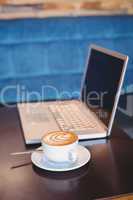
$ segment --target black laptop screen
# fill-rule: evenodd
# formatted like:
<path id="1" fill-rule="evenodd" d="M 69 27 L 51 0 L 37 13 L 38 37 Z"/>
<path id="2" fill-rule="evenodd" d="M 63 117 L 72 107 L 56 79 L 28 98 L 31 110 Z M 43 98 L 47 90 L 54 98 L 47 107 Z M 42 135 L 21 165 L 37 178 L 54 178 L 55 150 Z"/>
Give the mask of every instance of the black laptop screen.
<path id="1" fill-rule="evenodd" d="M 116 94 L 118 89 L 119 83 L 121 76 L 124 64 L 124 60 L 121 59 L 111 55 L 109 55 L 100 51 L 93 49 L 91 49 L 89 61 L 86 74 L 85 79 L 84 87 L 82 91 L 82 100 L 95 112 L 106 125 L 108 125 L 113 108 Z"/>

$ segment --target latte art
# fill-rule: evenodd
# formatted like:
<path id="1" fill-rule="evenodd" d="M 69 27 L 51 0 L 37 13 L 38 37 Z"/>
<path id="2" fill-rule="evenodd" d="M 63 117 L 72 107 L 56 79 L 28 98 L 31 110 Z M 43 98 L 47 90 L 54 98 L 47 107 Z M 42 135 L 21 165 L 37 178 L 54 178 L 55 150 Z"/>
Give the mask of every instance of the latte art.
<path id="1" fill-rule="evenodd" d="M 75 134 L 71 132 L 67 132 L 57 131 L 58 132 L 53 132 L 46 134 L 43 138 L 43 142 L 49 145 L 58 146 L 66 145 L 76 142 L 78 140 L 78 136 Z"/>

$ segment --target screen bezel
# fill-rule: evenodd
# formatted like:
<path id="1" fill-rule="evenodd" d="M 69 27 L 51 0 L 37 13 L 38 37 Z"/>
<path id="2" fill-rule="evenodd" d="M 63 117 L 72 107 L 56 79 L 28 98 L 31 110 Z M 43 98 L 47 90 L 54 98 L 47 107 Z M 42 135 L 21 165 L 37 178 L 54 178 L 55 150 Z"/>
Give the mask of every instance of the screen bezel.
<path id="1" fill-rule="evenodd" d="M 119 99 L 122 87 L 122 85 L 123 83 L 126 70 L 129 57 L 128 56 L 115 51 L 110 50 L 99 46 L 94 44 L 93 44 L 91 45 L 90 46 L 89 51 L 86 64 L 85 71 L 84 70 L 83 78 L 81 84 L 80 97 L 80 101 L 85 104 L 86 103 L 82 100 L 84 99 L 83 96 L 82 97 L 85 82 L 88 68 L 89 61 L 90 59 L 91 51 L 94 50 L 101 52 L 108 55 L 113 56 L 116 58 L 123 60 L 123 67 L 122 72 L 120 78 L 120 79 L 117 90 L 115 97 L 113 108 L 111 114 L 108 125 L 107 130 L 107 135 L 108 137 L 111 133 L 111 131 L 115 115 Z M 101 120 L 100 120 L 103 125 L 105 126 Z"/>

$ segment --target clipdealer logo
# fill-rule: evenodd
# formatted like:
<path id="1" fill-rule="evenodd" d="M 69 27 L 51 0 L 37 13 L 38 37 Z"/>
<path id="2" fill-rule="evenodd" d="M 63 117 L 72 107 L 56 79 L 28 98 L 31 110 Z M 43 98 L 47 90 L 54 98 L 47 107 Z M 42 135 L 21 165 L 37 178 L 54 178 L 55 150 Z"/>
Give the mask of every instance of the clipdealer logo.
<path id="1" fill-rule="evenodd" d="M 49 96 L 52 99 L 58 100 L 65 99 L 79 99 L 80 97 L 80 92 L 78 91 L 72 91 L 72 92 L 64 90 L 60 90 L 55 87 L 51 85 L 43 85 L 40 89 L 40 91 L 33 90 L 31 91 L 24 85 L 10 85 L 3 88 L 0 93 L 0 99 L 2 104 L 7 107 L 11 108 L 16 107 L 16 105 L 12 103 L 7 103 L 7 99 L 11 97 L 11 96 L 15 97 L 15 102 L 23 103 L 24 102 L 29 102 L 35 100 L 35 102 L 41 103 L 43 101 L 48 99 Z M 87 105 L 91 108 L 98 108 L 100 105 L 101 109 L 104 105 L 104 97 L 109 93 L 106 91 L 98 93 L 97 91 L 92 91 L 88 93 L 87 92 L 87 88 L 84 88 L 83 98 L 87 100 L 86 101 Z M 104 118 L 107 117 L 107 113 L 102 111 L 98 111 L 97 114 L 100 118 Z M 32 106 L 35 108 L 37 108 L 38 104 L 33 104 Z M 98 103 L 99 104 L 94 103 L 94 104 L 92 103 L 97 101 Z"/>

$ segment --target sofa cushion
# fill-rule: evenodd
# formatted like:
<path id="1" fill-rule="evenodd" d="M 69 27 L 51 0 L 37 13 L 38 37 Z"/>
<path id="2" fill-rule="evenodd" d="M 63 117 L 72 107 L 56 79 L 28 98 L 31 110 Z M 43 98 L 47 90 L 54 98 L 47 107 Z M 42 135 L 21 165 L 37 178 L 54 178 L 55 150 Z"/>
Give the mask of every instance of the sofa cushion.
<path id="1" fill-rule="evenodd" d="M 76 17 L 64 18 L 34 19 L 12 20 L 0 20 L 0 92 L 2 92 L 4 87 L 11 85 L 23 85 L 33 91 L 40 91 L 41 85 L 42 83 L 47 84 L 47 82 L 56 85 L 57 89 L 61 87 L 67 90 L 74 90 L 75 85 L 79 92 L 79 83 L 82 75 L 85 68 L 89 45 L 93 43 L 127 54 L 130 58 L 125 81 L 124 87 L 126 87 L 132 83 L 133 55 L 133 28 L 132 24 L 133 16 L 108 16 L 106 17 Z M 7 92 L 6 102 L 13 102 L 17 101 L 15 92 Z M 51 98 L 51 94 L 47 95 L 47 99 Z M 35 96 L 30 99 L 35 101 Z M 80 73 L 80 77 L 76 75 Z"/>
<path id="2" fill-rule="evenodd" d="M 35 19 L 31 19 L 9 20 L 0 20 L 0 44 L 9 44 L 37 42 L 45 42 L 71 40 L 77 40 L 99 38 L 117 38 L 121 37 L 125 38 L 129 37 L 133 37 L 133 26 L 131 26 L 133 18 L 133 16 L 108 16 L 94 17 L 88 16 L 90 17 L 65 17 L 59 18 Z"/>

